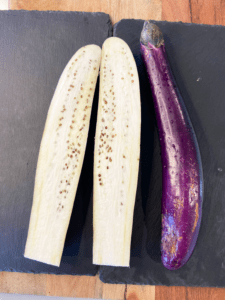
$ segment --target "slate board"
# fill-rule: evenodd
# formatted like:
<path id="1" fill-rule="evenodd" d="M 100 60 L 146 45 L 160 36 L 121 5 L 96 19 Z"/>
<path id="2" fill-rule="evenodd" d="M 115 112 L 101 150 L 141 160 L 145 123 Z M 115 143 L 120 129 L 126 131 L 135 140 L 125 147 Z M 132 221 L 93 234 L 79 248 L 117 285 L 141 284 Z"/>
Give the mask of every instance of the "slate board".
<path id="1" fill-rule="evenodd" d="M 114 26 L 114 36 L 120 37 L 130 46 L 137 64 L 140 80 L 142 111 L 142 125 L 140 169 L 132 235 L 130 268 L 100 267 L 100 279 L 106 283 L 120 283 L 150 285 L 220 287 L 225 287 L 225 152 L 225 50 L 225 27 L 204 25 L 173 23 L 159 21 L 154 23 L 158 25 L 164 34 L 166 49 L 172 70 L 185 103 L 195 130 L 199 144 L 203 166 L 205 195 L 204 193 L 203 216 L 199 237 L 193 254 L 187 264 L 177 271 L 170 271 L 164 268 L 160 259 L 161 206 L 162 178 L 162 169 L 160 153 L 159 140 L 154 112 L 153 103 L 143 62 L 140 55 L 139 46 L 140 35 L 144 20 L 122 20 Z"/>
<path id="2" fill-rule="evenodd" d="M 105 39 L 112 35 L 112 26 L 108 15 L 103 13 L 20 11 L 0 11 L 0 18 L 0 271 L 8 271 L 78 275 L 96 275 L 99 266 L 92 265 L 92 170 L 89 166 L 93 164 L 93 155 L 95 123 L 98 97 L 97 92 L 94 101 L 90 133 L 88 141 L 86 155 L 70 224 L 68 231 L 60 268 L 26 259 L 23 257 L 29 222 L 33 194 L 34 180 L 39 149 L 48 109 L 56 86 L 62 71 L 73 54 L 81 47 L 88 44 L 96 44 L 101 47 Z"/>

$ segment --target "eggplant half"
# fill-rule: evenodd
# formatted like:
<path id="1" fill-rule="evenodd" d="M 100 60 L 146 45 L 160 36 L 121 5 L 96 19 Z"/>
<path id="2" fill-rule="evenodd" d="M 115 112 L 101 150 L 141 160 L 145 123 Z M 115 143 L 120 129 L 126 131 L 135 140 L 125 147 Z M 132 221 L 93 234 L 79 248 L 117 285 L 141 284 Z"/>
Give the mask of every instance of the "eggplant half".
<path id="1" fill-rule="evenodd" d="M 37 165 L 33 198 L 28 234 L 25 249 L 24 257 L 51 265 L 59 267 L 75 198 L 83 163 L 89 129 L 92 105 L 97 81 L 101 58 L 101 48 L 96 45 L 86 45 L 78 50 L 72 57 L 67 64 L 60 77 L 49 108 L 40 147 Z"/>
<path id="2" fill-rule="evenodd" d="M 100 86 L 98 111 L 95 140 L 94 163 L 94 181 L 93 204 L 93 264 L 100 265 L 130 267 L 130 251 L 133 222 L 133 217 L 138 179 L 140 151 L 141 119 L 141 110 L 139 80 L 136 64 L 132 53 L 129 47 L 123 40 L 116 37 L 109 37 L 104 43 L 102 47 L 102 53 L 100 73 Z"/>
<path id="3" fill-rule="evenodd" d="M 146 67 L 151 88 L 153 98 L 160 141 L 163 179 L 162 186 L 162 222 L 161 245 L 161 257 L 163 265 L 170 270 L 176 270 L 183 266 L 189 259 L 195 247 L 199 232 L 202 215 L 203 191 L 203 176 L 202 165 L 199 148 L 194 130 L 182 97 L 179 91 L 172 73 L 166 53 L 163 35 L 159 28 L 154 24 L 149 21 L 145 21 L 141 34 L 140 43 L 140 47 L 141 55 Z"/>

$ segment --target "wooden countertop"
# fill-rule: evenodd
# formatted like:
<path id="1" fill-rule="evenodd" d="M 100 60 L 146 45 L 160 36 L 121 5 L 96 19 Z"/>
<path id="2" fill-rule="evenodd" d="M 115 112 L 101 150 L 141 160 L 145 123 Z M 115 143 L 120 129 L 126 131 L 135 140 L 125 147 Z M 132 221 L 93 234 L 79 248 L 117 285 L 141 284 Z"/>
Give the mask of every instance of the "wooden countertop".
<path id="1" fill-rule="evenodd" d="M 123 285 L 120 284 L 116 285 L 102 283 L 97 276 L 93 277 L 85 276 L 75 276 L 39 275 L 8 272 L 0 272 L 0 293 L 10 293 L 73 297 L 119 300 L 182 300 L 225 300 L 225 289 L 217 288 L 197 288 L 175 287 Z M 49 0 L 8 0 L 9 4 L 9 9 L 42 10 L 84 11 L 91 12 L 104 12 L 109 14 L 113 24 L 124 18 L 145 19 L 149 19 L 198 23 L 216 25 L 225 25 L 225 5 L 224 1 L 216 0 L 120 0 L 85 0 L 79 1 L 63 0 L 59 1 Z"/>

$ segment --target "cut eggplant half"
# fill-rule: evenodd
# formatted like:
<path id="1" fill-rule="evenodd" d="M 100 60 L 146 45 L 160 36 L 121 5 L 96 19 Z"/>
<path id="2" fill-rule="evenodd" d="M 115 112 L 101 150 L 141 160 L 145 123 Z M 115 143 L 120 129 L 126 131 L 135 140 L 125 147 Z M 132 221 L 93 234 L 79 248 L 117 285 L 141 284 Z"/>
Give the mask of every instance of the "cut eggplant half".
<path id="1" fill-rule="evenodd" d="M 130 250 L 133 221 L 133 215 L 135 203 L 137 186 L 139 168 L 140 146 L 141 118 L 141 112 L 139 79 L 136 64 L 132 53 L 129 47 L 123 40 L 116 37 L 110 37 L 103 43 L 100 76 L 100 90 L 95 142 L 94 159 L 94 191 L 93 224 L 93 264 L 100 265 L 120 266 L 129 267 L 130 261 Z"/>
<path id="2" fill-rule="evenodd" d="M 95 45 L 88 45 L 79 49 L 70 60 L 64 70 L 60 78 L 50 105 L 40 147 L 36 173 L 32 207 L 28 234 L 24 257 L 59 267 L 64 246 L 67 231 L 69 224 L 76 193 L 82 167 L 85 152 L 90 120 L 92 105 L 96 83 L 99 71 L 101 56 L 101 50 L 99 46 Z"/>

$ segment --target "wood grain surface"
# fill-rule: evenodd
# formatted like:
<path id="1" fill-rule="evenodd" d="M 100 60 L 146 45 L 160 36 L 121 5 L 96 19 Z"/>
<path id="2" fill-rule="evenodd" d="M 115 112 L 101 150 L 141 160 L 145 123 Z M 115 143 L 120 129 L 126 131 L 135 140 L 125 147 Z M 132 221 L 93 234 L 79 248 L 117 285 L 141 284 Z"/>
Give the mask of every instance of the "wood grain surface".
<path id="1" fill-rule="evenodd" d="M 68 0 L 57 1 L 51 0 L 10 0 L 10 9 L 40 10 L 50 10 L 73 11 L 102 12 L 104 12 L 110 15 L 113 24 L 117 22 L 123 18 L 130 18 L 139 19 L 137 18 L 161 20 L 162 9 L 161 0 L 91 0 L 81 0 L 83 1 L 76 0 L 72 1 Z"/>
<path id="2" fill-rule="evenodd" d="M 119 285 L 105 284 L 100 281 L 98 275 L 94 277 L 84 276 L 73 276 L 41 275 L 28 274 L 5 272 L 0 272 L 0 292 L 7 293 L 14 293 L 44 295 L 67 297 L 79 297 L 100 299 L 133 300 L 225 300 L 225 289 L 217 288 L 198 288 L 151 286 Z M 113 24 L 123 18 L 146 19 L 150 19 L 194 23 L 225 25 L 225 1 L 219 0 L 91 0 L 72 0 L 28 0 L 9 0 L 9 9 L 40 10 L 84 11 L 95 12 L 104 12 L 109 14 Z"/>
<path id="3" fill-rule="evenodd" d="M 188 23 L 194 23 L 216 25 L 225 25 L 225 1 L 217 0 L 162 0 L 162 20 L 172 21 L 176 22 L 180 21 Z"/>

